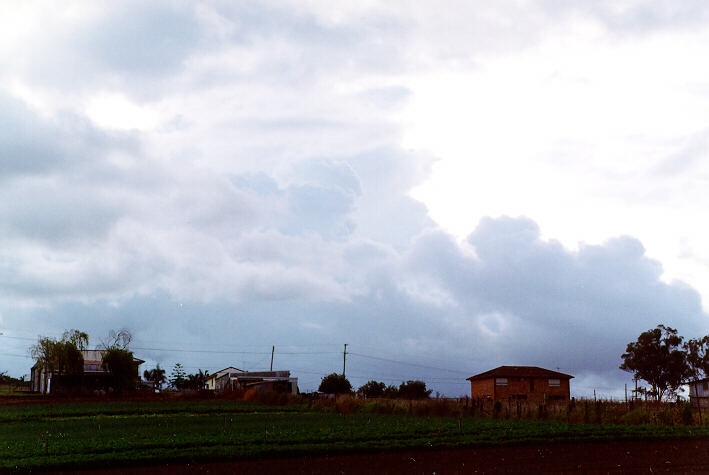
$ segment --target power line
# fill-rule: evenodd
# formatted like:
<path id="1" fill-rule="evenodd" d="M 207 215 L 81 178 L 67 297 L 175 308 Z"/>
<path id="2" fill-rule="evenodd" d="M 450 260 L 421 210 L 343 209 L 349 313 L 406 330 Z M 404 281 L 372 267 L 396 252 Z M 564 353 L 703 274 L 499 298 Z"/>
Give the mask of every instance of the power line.
<path id="1" fill-rule="evenodd" d="M 353 352 L 349 352 L 348 354 L 364 358 L 377 360 L 417 367 L 436 370 L 443 371 L 453 372 L 463 374 L 469 374 L 469 372 L 463 371 L 424 365 L 385 358 L 366 355 L 358 353 Z"/>
<path id="2" fill-rule="evenodd" d="M 37 341 L 37 338 L 21 337 L 5 335 L 0 335 L 0 338 L 5 338 L 21 340 L 36 341 Z"/>
<path id="3" fill-rule="evenodd" d="M 257 355 L 261 356 L 260 361 L 266 360 L 271 353 L 266 351 L 244 351 L 222 350 L 206 350 L 178 348 L 134 347 L 131 349 L 145 351 L 158 351 L 176 353 L 230 354 L 239 355 Z M 440 371 L 444 371 L 462 374 L 468 374 L 468 372 L 415 363 L 352 352 L 347 352 L 348 354 L 368 359 L 409 366 Z M 339 353 L 334 351 L 286 351 L 284 352 L 279 352 L 279 355 L 296 356 L 327 355 Z M 433 382 L 455 384 L 468 384 L 456 381 L 452 378 L 425 378 Z M 34 338 L 0 335 L 5 338 L 30 341 L 35 341 Z M 332 344 L 324 344 L 320 345 L 287 345 L 287 347 L 293 347 L 332 346 Z M 326 372 L 314 372 L 300 371 L 305 374 L 324 375 Z M 352 377 L 361 378 L 367 378 L 375 376 L 371 374 L 367 376 L 361 375 L 352 375 Z M 383 378 L 392 381 L 403 379 L 390 376 Z M 24 355 L 6 354 L 9 356 L 28 357 Z"/>
<path id="4" fill-rule="evenodd" d="M 216 350 L 201 350 L 177 348 L 161 348 L 139 347 L 132 347 L 130 348 L 135 350 L 150 351 L 180 352 L 189 353 L 197 353 L 220 354 L 229 354 L 252 355 L 263 355 L 267 356 L 271 354 L 271 352 L 240 351 Z M 279 352 L 279 355 L 311 355 L 334 354 L 339 354 L 336 352 L 314 351 L 316 352 Z"/>
<path id="5" fill-rule="evenodd" d="M 5 356 L 20 357 L 28 359 L 32 359 L 30 356 L 26 355 L 15 354 L 9 353 L 0 353 L 0 355 Z"/>

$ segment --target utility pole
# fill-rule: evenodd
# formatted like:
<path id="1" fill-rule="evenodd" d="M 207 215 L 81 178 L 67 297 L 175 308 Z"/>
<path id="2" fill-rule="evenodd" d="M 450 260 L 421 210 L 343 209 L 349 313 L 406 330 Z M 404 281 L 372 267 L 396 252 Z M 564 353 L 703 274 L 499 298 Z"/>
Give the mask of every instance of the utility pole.
<path id="1" fill-rule="evenodd" d="M 272 346 L 271 362 L 270 365 L 270 371 L 273 371 L 273 361 L 275 349 L 275 346 Z"/>
<path id="2" fill-rule="evenodd" d="M 343 374 L 342 372 L 343 378 L 345 377 L 346 361 L 346 357 L 347 351 L 346 351 L 348 344 L 344 344 L 343 361 Z"/>

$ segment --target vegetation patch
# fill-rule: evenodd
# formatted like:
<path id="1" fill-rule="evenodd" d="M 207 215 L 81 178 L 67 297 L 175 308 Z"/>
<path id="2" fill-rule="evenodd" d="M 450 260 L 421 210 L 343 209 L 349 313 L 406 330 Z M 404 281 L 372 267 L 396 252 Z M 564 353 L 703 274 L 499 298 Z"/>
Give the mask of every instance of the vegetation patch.
<path id="1" fill-rule="evenodd" d="M 0 470 L 54 469 L 153 464 L 183 462 L 417 449 L 428 449 L 567 441 L 637 440 L 708 437 L 709 429 L 701 426 L 666 425 L 572 424 L 558 421 L 514 420 L 468 417 L 417 417 L 410 414 L 379 414 L 374 410 L 344 414 L 319 410 L 319 406 L 272 406 L 254 403 L 229 401 L 166 401 L 149 403 L 127 402 L 50 405 L 26 405 L 3 407 L 0 413 Z"/>

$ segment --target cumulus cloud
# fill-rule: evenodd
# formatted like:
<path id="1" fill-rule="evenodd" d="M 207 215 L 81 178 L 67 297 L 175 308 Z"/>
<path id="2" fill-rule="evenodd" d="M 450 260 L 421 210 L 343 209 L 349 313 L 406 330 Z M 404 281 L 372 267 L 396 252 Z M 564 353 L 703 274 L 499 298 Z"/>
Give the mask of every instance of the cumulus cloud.
<path id="1" fill-rule="evenodd" d="M 596 71 L 592 60 L 570 61 L 569 56 L 597 42 L 622 47 L 617 59 L 635 55 L 634 36 L 650 41 L 685 26 L 696 31 L 707 9 L 698 5 L 542 2 L 519 4 L 513 15 L 497 6 L 452 1 L 447 8 L 387 2 L 345 5 L 313 2 L 99 3 L 77 2 L 42 11 L 31 6 L 13 9 L 13 18 L 0 33 L 0 273 L 1 323 L 18 334 L 60 334 L 64 328 L 84 328 L 97 340 L 110 328 L 130 327 L 143 349 L 140 356 L 168 367 L 182 354 L 169 350 L 212 347 L 249 354 L 190 354 L 187 367 L 266 366 L 260 350 L 276 344 L 285 349 L 279 367 L 293 369 L 306 389 L 314 389 L 320 376 L 340 369 L 340 344 L 351 344 L 353 382 L 426 378 L 436 390 L 455 396 L 466 391 L 464 377 L 500 364 L 536 364 L 577 374 L 580 388 L 622 382 L 617 361 L 627 342 L 662 321 L 690 337 L 707 331 L 699 294 L 688 285 L 667 279 L 663 265 L 644 250 L 653 235 L 636 236 L 620 225 L 615 238 L 570 247 L 568 237 L 535 213 L 519 212 L 519 200 L 540 202 L 549 210 L 582 195 L 584 205 L 572 207 L 566 229 L 588 219 L 583 211 L 592 197 L 578 177 L 593 181 L 603 201 L 683 203 L 676 190 L 694 189 L 697 204 L 703 202 L 706 126 L 691 127 L 692 117 L 672 126 L 686 134 L 639 148 L 651 152 L 641 168 L 616 160 L 629 149 L 603 143 L 611 153 L 598 156 L 579 131 L 609 123 L 637 136 L 650 133 L 627 112 L 634 103 L 651 109 L 644 90 L 632 89 L 623 111 L 607 116 L 611 98 L 579 94 Z M 446 166 L 449 151 L 470 167 L 448 167 L 452 210 L 461 229 L 474 230 L 464 241 L 433 219 L 439 213 L 414 190 Z M 547 95 L 538 96 L 512 79 L 530 70 Z M 604 112 L 594 119 L 560 113 L 547 123 L 538 117 L 541 110 Z M 566 141 L 546 140 L 533 125 L 570 132 Z M 546 51 L 578 28 L 582 32 L 538 61 L 538 51 Z M 684 255 L 701 264 L 701 251 L 687 238 Z M 600 77 L 620 90 L 628 85 L 613 71 Z M 410 136 L 440 133 L 432 148 Z M 544 188 L 551 175 L 563 178 L 564 189 Z M 465 152 L 470 140 L 494 147 Z M 655 71 L 654 55 L 641 72 Z M 526 148 L 539 154 L 525 162 Z M 474 201 L 457 190 L 473 190 Z M 441 82 L 440 72 L 457 77 Z M 309 355 L 294 355 L 299 344 Z"/>

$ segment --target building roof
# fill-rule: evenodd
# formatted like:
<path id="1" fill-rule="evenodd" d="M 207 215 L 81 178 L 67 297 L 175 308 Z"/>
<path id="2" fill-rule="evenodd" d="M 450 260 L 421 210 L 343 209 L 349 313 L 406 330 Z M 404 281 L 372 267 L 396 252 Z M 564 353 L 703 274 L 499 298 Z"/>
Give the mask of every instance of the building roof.
<path id="1" fill-rule="evenodd" d="M 92 350 L 81 350 L 82 355 L 84 359 L 84 363 L 94 363 L 101 364 L 105 350 L 96 349 Z M 145 362 L 145 361 L 134 356 L 133 358 L 133 362 L 139 365 Z"/>
<path id="2" fill-rule="evenodd" d="M 516 377 L 539 378 L 566 379 L 570 379 L 574 376 L 534 366 L 501 366 L 465 379 L 472 381 L 480 380 L 497 377 Z"/>
<path id="3" fill-rule="evenodd" d="M 235 367 L 230 366 L 230 367 L 225 368 L 214 373 L 210 375 L 205 379 L 207 380 L 217 378 L 231 371 L 234 371 L 244 373 L 245 371 Z"/>
<path id="4" fill-rule="evenodd" d="M 94 350 L 81 350 L 82 356 L 84 360 L 84 364 L 102 364 L 103 354 L 105 350 L 100 350 L 96 349 Z M 145 362 L 145 361 L 134 356 L 133 358 L 133 362 L 139 365 Z M 33 370 L 38 367 L 42 366 L 39 360 L 37 360 L 31 369 Z"/>

